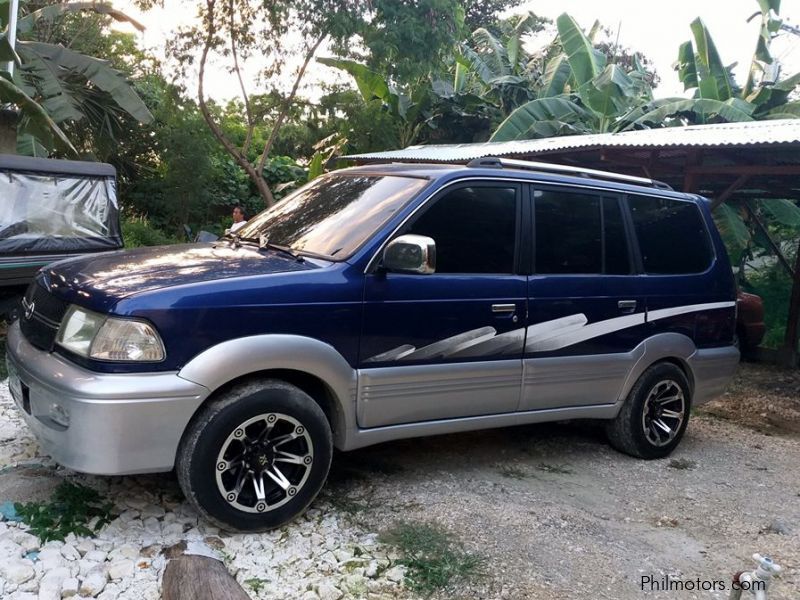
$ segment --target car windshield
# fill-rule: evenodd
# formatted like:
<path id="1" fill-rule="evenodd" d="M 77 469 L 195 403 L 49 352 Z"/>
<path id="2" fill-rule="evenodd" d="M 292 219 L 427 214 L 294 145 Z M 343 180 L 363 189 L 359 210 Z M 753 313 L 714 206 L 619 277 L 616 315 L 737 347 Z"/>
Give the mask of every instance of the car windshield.
<path id="1" fill-rule="evenodd" d="M 242 238 L 266 239 L 269 243 L 286 247 L 294 251 L 340 260 L 346 259 L 371 235 L 408 202 L 428 181 L 423 179 L 393 176 L 333 174 L 318 178 L 252 219 L 235 233 Z"/>

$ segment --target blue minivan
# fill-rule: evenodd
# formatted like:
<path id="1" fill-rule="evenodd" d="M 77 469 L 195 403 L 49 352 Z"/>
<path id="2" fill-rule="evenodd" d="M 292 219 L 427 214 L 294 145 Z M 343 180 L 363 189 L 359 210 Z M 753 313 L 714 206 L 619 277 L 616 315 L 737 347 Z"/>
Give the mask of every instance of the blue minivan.
<path id="1" fill-rule="evenodd" d="M 564 166 L 489 158 L 462 165 L 378 164 L 341 170 L 318 178 L 216 243 L 138 249 L 63 261 L 43 268 L 27 291 L 20 317 L 8 332 L 9 385 L 14 398 L 45 451 L 62 465 L 91 474 L 124 474 L 175 470 L 185 495 L 206 518 L 228 529 L 259 530 L 278 526 L 304 511 L 324 485 L 334 449 L 348 450 L 395 439 L 566 419 L 603 420 L 612 446 L 644 460 L 665 457 L 680 443 L 692 408 L 722 393 L 740 358 L 734 344 L 736 291 L 728 258 L 704 197 L 676 192 L 653 180 Z"/>

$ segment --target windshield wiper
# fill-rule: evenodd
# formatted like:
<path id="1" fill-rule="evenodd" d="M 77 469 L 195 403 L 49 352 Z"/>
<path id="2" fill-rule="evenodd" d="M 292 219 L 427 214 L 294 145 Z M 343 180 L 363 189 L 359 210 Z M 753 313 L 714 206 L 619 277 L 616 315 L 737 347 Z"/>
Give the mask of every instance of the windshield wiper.
<path id="1" fill-rule="evenodd" d="M 243 237 L 238 238 L 240 241 L 257 244 L 260 249 L 270 249 L 284 254 L 299 262 L 304 262 L 305 260 L 301 255 L 297 253 L 289 247 L 270 242 L 265 236 L 260 236 L 259 238 Z"/>

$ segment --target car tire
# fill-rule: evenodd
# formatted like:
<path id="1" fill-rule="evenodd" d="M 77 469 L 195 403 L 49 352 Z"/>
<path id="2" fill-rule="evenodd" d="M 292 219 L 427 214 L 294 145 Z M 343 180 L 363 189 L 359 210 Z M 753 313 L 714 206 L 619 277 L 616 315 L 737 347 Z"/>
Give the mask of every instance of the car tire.
<path id="1" fill-rule="evenodd" d="M 678 446 L 685 432 L 689 419 L 691 403 L 691 388 L 684 372 L 677 366 L 671 363 L 662 362 L 649 367 L 634 384 L 615 419 L 606 424 L 606 433 L 612 447 L 626 454 L 643 459 L 656 459 L 666 457 Z"/>
<path id="2" fill-rule="evenodd" d="M 320 491 L 329 472 L 333 448 L 331 428 L 322 408 L 307 394 L 297 387 L 279 380 L 261 379 L 236 386 L 203 407 L 187 427 L 178 449 L 176 467 L 179 483 L 186 497 L 203 517 L 226 530 L 262 531 L 279 527 L 303 513 Z"/>

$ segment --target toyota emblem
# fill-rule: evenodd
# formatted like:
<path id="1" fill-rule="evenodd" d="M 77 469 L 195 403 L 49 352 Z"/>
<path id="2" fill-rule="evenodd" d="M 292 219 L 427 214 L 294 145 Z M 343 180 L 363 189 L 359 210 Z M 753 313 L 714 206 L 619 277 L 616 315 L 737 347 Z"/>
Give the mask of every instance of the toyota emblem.
<path id="1" fill-rule="evenodd" d="M 22 304 L 24 311 L 24 315 L 27 320 L 31 319 L 34 313 L 35 309 L 35 302 L 27 303 L 25 299 L 23 299 Z"/>

